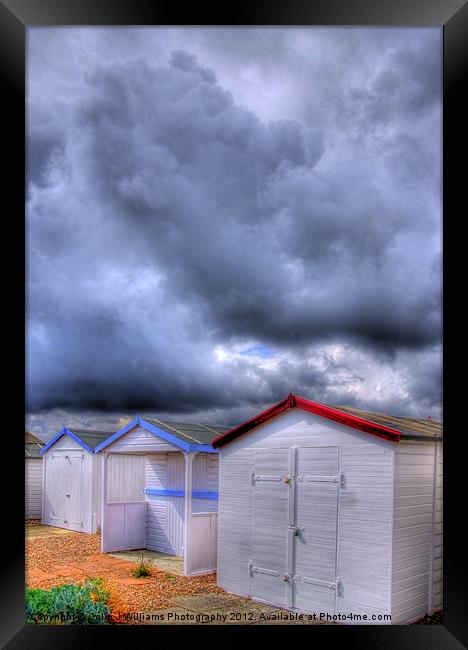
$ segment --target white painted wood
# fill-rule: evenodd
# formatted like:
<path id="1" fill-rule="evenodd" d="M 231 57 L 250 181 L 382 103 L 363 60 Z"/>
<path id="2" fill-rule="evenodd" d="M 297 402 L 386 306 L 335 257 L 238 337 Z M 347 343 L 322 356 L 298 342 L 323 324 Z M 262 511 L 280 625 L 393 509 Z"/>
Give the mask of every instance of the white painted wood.
<path id="1" fill-rule="evenodd" d="M 242 436 L 220 449 L 220 489 L 218 545 L 218 584 L 228 591 L 243 595 L 251 595 L 248 562 L 252 555 L 252 526 L 253 487 L 250 480 L 250 473 L 254 466 L 256 449 L 275 449 L 296 447 L 340 447 L 340 469 L 344 474 L 343 484 L 338 489 L 338 541 L 336 555 L 336 571 L 342 582 L 342 587 L 336 595 L 336 613 L 390 614 L 392 527 L 393 471 L 393 443 L 297 409 L 282 414 Z"/>
<path id="2" fill-rule="evenodd" d="M 43 462 L 41 458 L 25 458 L 25 519 L 42 519 L 43 488 Z"/>
<path id="3" fill-rule="evenodd" d="M 199 574 L 213 571 L 216 565 L 217 547 L 217 501 L 192 497 L 192 490 L 207 492 L 218 492 L 218 455 L 192 452 L 188 455 L 189 462 L 185 464 L 185 456 L 179 449 L 139 427 L 135 427 L 105 449 L 109 457 L 106 475 L 107 497 L 102 509 L 104 549 L 122 547 L 127 543 L 125 529 L 128 513 L 134 512 L 133 503 L 140 500 L 143 492 L 145 501 L 145 548 L 185 557 L 185 574 Z M 144 493 L 144 488 L 180 492 L 182 496 L 178 495 Z M 194 556 L 187 559 L 185 551 L 193 542 Z M 125 507 L 131 503 L 133 509 L 129 510 Z M 192 511 L 197 518 L 192 522 Z"/>
<path id="4" fill-rule="evenodd" d="M 135 455 L 110 453 L 108 464 L 108 480 L 107 497 L 109 502 L 145 501 L 145 496 L 144 492 L 145 484 L 146 457 L 142 455 Z"/>
<path id="5" fill-rule="evenodd" d="M 106 512 L 106 546 L 105 550 L 109 552 L 113 551 L 137 549 L 144 549 L 146 546 L 146 502 L 122 503 L 112 502 L 114 503 L 107 503 Z"/>
<path id="6" fill-rule="evenodd" d="M 66 450 L 82 450 L 81 445 L 74 440 L 69 435 L 65 434 L 60 437 L 45 453 L 49 453 L 49 450 L 55 450 L 55 451 L 68 449 Z"/>
<path id="7" fill-rule="evenodd" d="M 108 499 L 107 494 L 107 486 L 108 482 L 107 473 L 107 466 L 109 455 L 110 454 L 104 453 L 98 455 L 98 463 L 100 459 L 101 469 L 101 545 L 101 552 L 106 552 L 108 547 L 108 532 L 107 509 L 107 503 Z"/>
<path id="8" fill-rule="evenodd" d="M 436 452 L 434 498 L 434 521 L 433 544 L 433 566 L 432 589 L 432 610 L 438 610 L 442 608 L 443 604 L 443 577 L 442 573 L 443 551 L 442 527 L 443 521 L 443 450 L 442 441 L 436 444 Z"/>
<path id="9" fill-rule="evenodd" d="M 106 447 L 106 451 L 115 453 L 119 452 L 124 453 L 142 453 L 172 451 L 179 451 L 179 448 L 169 443 L 138 425 L 124 434 L 115 441 Z"/>
<path id="10" fill-rule="evenodd" d="M 96 533 L 100 526 L 101 508 L 100 465 L 96 454 L 86 451 L 73 440 L 67 436 L 63 436 L 43 454 L 42 461 L 44 466 L 43 481 L 44 486 L 43 503 L 43 523 L 50 525 L 88 533 Z"/>
<path id="11" fill-rule="evenodd" d="M 255 450 L 253 490 L 251 545 L 250 595 L 255 599 L 272 603 L 281 606 L 287 606 L 292 585 L 284 580 L 288 570 L 288 553 L 289 497 L 292 486 L 283 480 L 290 472 L 290 459 L 289 448 L 274 449 L 258 448 Z"/>
<path id="12" fill-rule="evenodd" d="M 316 447 L 312 448 L 298 447 L 297 474 L 299 478 L 296 488 L 296 515 L 295 520 L 301 530 L 299 535 L 295 535 L 294 572 L 293 607 L 301 611 L 335 613 L 337 526 L 339 458 L 339 447 Z"/>
<path id="13" fill-rule="evenodd" d="M 190 538 L 188 547 L 189 551 L 187 558 L 188 564 L 187 575 L 199 575 L 213 572 L 216 568 L 217 540 L 218 516 L 216 512 L 210 513 L 195 513 L 191 515 Z"/>
<path id="14" fill-rule="evenodd" d="M 148 508 L 147 512 L 148 520 L 148 528 L 147 543 L 149 549 L 182 556 L 184 543 L 184 498 L 154 495 L 147 495 Z M 149 454 L 146 458 L 146 483 L 148 488 L 180 490 L 184 490 L 184 459 L 181 452 L 165 454 Z"/>
<path id="15" fill-rule="evenodd" d="M 395 447 L 395 475 L 393 525 L 392 609 L 392 620 L 394 624 L 406 623 L 417 618 L 434 609 L 433 596 L 433 585 L 436 578 L 434 570 L 435 505 L 437 461 L 436 455 L 437 443 L 404 442 Z"/>
<path id="16" fill-rule="evenodd" d="M 191 556 L 193 549 L 190 545 L 192 534 L 192 490 L 193 464 L 195 453 L 191 452 L 183 454 L 185 462 L 184 487 L 184 519 L 185 523 L 184 534 L 184 575 L 190 575 L 192 560 Z"/>
<path id="17" fill-rule="evenodd" d="M 51 448 L 44 455 L 46 466 L 46 484 L 48 489 L 45 501 L 44 523 L 52 525 L 82 532 L 90 532 L 91 523 L 90 518 L 90 503 L 87 498 L 87 492 L 91 484 L 92 464 L 85 456 L 90 456 L 86 452 L 77 450 L 60 450 L 56 451 Z"/>
<path id="18" fill-rule="evenodd" d="M 193 467 L 193 491 L 215 492 L 219 492 L 219 458 L 218 454 L 208 453 L 197 453 L 194 460 Z M 192 497 L 192 512 L 218 512 L 218 501 Z"/>

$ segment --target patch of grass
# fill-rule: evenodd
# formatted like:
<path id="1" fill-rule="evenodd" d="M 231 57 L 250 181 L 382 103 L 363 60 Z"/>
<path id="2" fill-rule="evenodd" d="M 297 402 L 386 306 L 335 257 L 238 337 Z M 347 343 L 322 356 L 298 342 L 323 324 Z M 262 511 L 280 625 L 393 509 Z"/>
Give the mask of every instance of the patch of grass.
<path id="1" fill-rule="evenodd" d="M 136 568 L 132 571 L 132 575 L 137 578 L 142 577 L 147 577 L 151 575 L 150 565 L 145 561 L 144 554 L 140 552 L 140 558 L 139 563 Z"/>
<path id="2" fill-rule="evenodd" d="M 110 612 L 107 602 L 109 597 L 108 592 L 104 589 L 102 579 L 88 579 L 83 585 L 67 584 L 51 588 L 50 590 L 36 589 L 26 589 L 26 623 L 31 624 L 104 624 Z"/>

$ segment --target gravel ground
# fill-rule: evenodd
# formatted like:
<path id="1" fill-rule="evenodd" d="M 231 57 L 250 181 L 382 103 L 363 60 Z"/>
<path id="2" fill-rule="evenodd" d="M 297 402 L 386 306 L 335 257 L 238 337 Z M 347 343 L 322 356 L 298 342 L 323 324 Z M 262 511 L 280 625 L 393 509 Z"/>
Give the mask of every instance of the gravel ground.
<path id="1" fill-rule="evenodd" d="M 438 611 L 431 615 L 426 615 L 422 618 L 417 621 L 414 622 L 414 624 L 429 624 L 442 625 L 443 623 L 443 614 L 441 610 Z"/>
<path id="2" fill-rule="evenodd" d="M 225 593 L 216 584 L 216 575 L 186 577 L 173 575 L 153 568 L 149 577 L 136 578 L 131 575 L 136 565 L 132 562 L 119 560 L 108 555 L 100 553 L 100 535 L 74 534 L 57 537 L 29 539 L 26 544 L 26 581 L 28 587 L 48 589 L 53 586 L 68 583 L 80 583 L 89 577 L 102 577 L 106 588 L 110 593 L 110 605 L 113 612 L 132 612 L 151 611 L 173 606 L 172 598 L 178 596 L 217 593 Z"/>

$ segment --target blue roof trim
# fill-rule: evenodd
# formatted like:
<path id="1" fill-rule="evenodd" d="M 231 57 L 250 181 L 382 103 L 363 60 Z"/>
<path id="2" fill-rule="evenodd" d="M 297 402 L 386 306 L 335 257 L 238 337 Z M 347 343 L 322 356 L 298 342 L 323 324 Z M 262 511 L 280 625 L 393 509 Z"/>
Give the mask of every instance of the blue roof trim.
<path id="1" fill-rule="evenodd" d="M 65 427 L 63 427 L 56 436 L 54 436 L 40 451 L 41 456 L 60 438 L 65 435 L 67 435 L 75 441 L 84 449 L 91 453 L 95 453 L 96 450 L 92 449 L 77 436 L 71 431 Z"/>
<path id="2" fill-rule="evenodd" d="M 166 432 L 147 422 L 143 419 L 139 418 L 138 417 L 139 423 L 142 427 L 148 431 L 187 452 L 192 451 L 192 445 L 181 440 L 175 436 Z"/>
<path id="3" fill-rule="evenodd" d="M 204 444 L 190 444 L 163 430 L 153 425 L 142 418 L 137 417 L 103 442 L 96 446 L 95 451 L 97 453 L 104 449 L 136 426 L 140 426 L 149 432 L 182 450 L 187 452 L 194 451 L 210 453 L 220 453 L 210 445 Z"/>
<path id="4" fill-rule="evenodd" d="M 195 451 L 209 453 L 219 453 L 219 450 L 214 448 L 210 445 L 204 444 L 193 444 L 195 445 L 190 445 L 190 451 Z"/>
<path id="5" fill-rule="evenodd" d="M 139 418 L 136 418 L 130 422 L 122 428 L 105 440 L 95 447 L 95 452 L 97 453 L 110 444 L 119 438 L 133 428 L 139 424 Z"/>

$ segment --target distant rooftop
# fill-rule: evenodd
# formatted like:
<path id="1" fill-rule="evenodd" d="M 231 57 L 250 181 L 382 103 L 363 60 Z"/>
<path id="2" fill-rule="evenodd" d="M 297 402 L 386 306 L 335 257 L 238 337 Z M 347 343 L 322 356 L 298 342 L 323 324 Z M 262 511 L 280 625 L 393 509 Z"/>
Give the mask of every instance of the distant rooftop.
<path id="1" fill-rule="evenodd" d="M 90 448 L 93 450 L 102 442 L 108 438 L 113 435 L 114 431 L 99 431 L 83 429 L 72 428 L 66 427 L 70 431 Z"/>
<path id="2" fill-rule="evenodd" d="M 40 451 L 44 444 L 43 441 L 38 438 L 29 432 L 25 432 L 25 458 L 41 458 Z"/>
<path id="3" fill-rule="evenodd" d="M 393 428 L 400 432 L 402 439 L 426 440 L 442 439 L 443 435 L 443 426 L 442 422 L 432 419 L 421 419 L 406 417 L 398 417 L 379 413 L 375 413 L 349 407 L 329 405 L 330 407 L 338 410 L 347 412 L 372 422 Z"/>
<path id="4" fill-rule="evenodd" d="M 211 441 L 216 437 L 229 430 L 229 426 L 214 425 L 210 424 L 206 425 L 198 423 L 182 423 L 143 417 L 141 419 L 189 444 L 211 444 Z"/>

